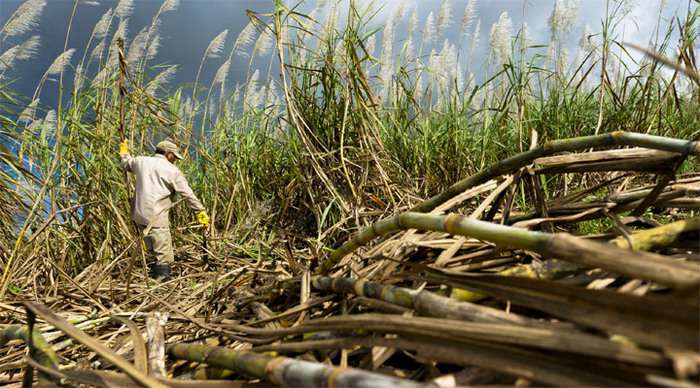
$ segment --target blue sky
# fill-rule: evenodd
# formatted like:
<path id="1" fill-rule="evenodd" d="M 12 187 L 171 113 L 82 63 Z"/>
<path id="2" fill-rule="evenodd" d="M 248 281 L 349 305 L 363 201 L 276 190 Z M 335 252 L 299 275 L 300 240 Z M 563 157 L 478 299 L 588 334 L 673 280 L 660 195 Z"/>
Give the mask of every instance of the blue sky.
<path id="1" fill-rule="evenodd" d="M 229 29 L 228 49 L 247 22 L 246 10 L 266 11 L 271 9 L 272 0 L 182 0 L 179 9 L 163 17 L 161 50 L 151 64 L 176 64 L 181 65 L 173 84 L 180 84 L 193 81 L 203 51 L 211 39 L 225 29 Z M 535 44 L 546 44 L 549 40 L 548 19 L 555 0 L 478 0 L 477 15 L 481 22 L 480 45 L 471 59 L 472 66 L 477 69 L 485 67 L 488 51 L 488 35 L 492 25 L 503 11 L 508 12 L 516 31 L 523 21 L 527 22 Z M 40 77 L 55 57 L 63 51 L 64 40 L 73 0 L 48 0 L 37 31 L 41 38 L 41 49 L 37 59 L 19 63 L 9 76 L 20 93 L 31 96 Z M 645 45 L 653 35 L 661 0 L 628 0 L 629 13 L 618 30 L 625 40 Z M 116 5 L 118 0 L 97 0 L 79 5 L 68 46 L 77 49 L 76 59 L 80 56 L 95 23 L 107 9 Z M 589 25 L 594 32 L 599 30 L 605 11 L 606 0 L 583 0 L 578 2 L 578 13 L 566 42 L 573 57 L 584 26 Z M 374 26 L 381 28 L 388 18 L 402 5 L 405 9 L 403 25 L 413 9 L 417 9 L 420 29 L 430 11 L 437 15 L 442 0 L 392 0 L 373 2 L 381 10 L 373 22 Z M 150 21 L 162 0 L 135 0 L 135 10 L 130 20 L 128 39 Z M 453 21 L 452 25 L 444 35 L 456 44 L 460 18 L 468 0 L 451 0 Z M 675 14 L 683 15 L 687 6 L 687 0 L 667 0 L 662 17 L 668 22 Z M 0 0 L 0 25 L 7 19 L 22 1 L 18 0 Z M 232 66 L 231 83 L 243 82 L 248 62 L 240 58 Z M 224 59 L 213 59 L 204 69 L 202 79 L 208 82 Z M 50 83 L 42 94 L 42 103 L 50 105 L 56 101 L 56 94 Z M 314 8 L 315 0 L 307 0 L 302 8 L 307 12 Z M 0 48 L 1 52 L 22 38 L 12 42 L 4 42 Z M 396 38 L 401 41 L 400 28 Z M 371 0 L 359 0 L 365 4 Z"/>

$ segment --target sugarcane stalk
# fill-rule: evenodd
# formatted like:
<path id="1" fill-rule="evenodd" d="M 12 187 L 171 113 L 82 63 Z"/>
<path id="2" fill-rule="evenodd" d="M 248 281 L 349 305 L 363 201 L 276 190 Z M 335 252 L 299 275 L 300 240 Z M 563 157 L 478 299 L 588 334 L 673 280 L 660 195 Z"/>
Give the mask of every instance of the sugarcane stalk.
<path id="1" fill-rule="evenodd" d="M 469 367 L 474 366 L 524 378 L 528 380 L 555 386 L 617 386 L 630 385 L 628 382 L 604 376 L 598 371 L 594 372 L 570 366 L 544 354 L 482 342 L 458 343 L 433 339 L 426 341 L 424 337 L 412 336 L 411 338 L 357 337 L 322 340 L 307 340 L 300 342 L 292 342 L 256 347 L 255 351 L 302 352 L 321 349 L 351 348 L 356 346 L 369 347 L 379 346 L 417 352 L 417 357 L 428 358 L 437 362 Z"/>
<path id="2" fill-rule="evenodd" d="M 497 309 L 466 302 L 458 302 L 426 290 L 417 291 L 412 289 L 391 286 L 363 280 L 344 277 L 335 278 L 324 276 L 317 276 L 312 279 L 312 284 L 316 289 L 377 299 L 403 307 L 414 309 L 422 315 L 441 318 L 457 319 L 477 322 L 510 323 L 531 327 L 553 327 L 546 323 L 513 314 L 509 314 Z"/>
<path id="3" fill-rule="evenodd" d="M 634 146 L 666 151 L 696 155 L 700 155 L 700 146 L 697 142 L 651 135 L 621 131 L 611 132 L 612 133 L 549 141 L 528 151 L 518 154 L 494 164 L 469 177 L 461 180 L 451 186 L 445 191 L 422 202 L 410 210 L 416 212 L 428 212 L 443 203 L 471 187 L 478 185 L 531 164 L 535 159 L 563 152 L 581 151 L 587 149 L 597 147 L 624 146 Z"/>
<path id="4" fill-rule="evenodd" d="M 338 316 L 325 319 L 315 319 L 298 326 L 282 329 L 264 329 L 269 333 L 283 334 L 283 336 L 321 331 L 353 331 L 358 330 L 400 335 L 412 338 L 419 336 L 435 340 L 443 340 L 455 342 L 486 341 L 502 344 L 539 348 L 555 351 L 580 354 L 650 366 L 662 366 L 667 364 L 667 360 L 657 352 L 639 349 L 634 346 L 622 344 L 581 332 L 549 328 L 532 328 L 509 323 L 485 323 L 467 322 L 451 319 L 424 317 L 411 317 L 381 314 L 363 314 L 359 315 Z"/>
<path id="5" fill-rule="evenodd" d="M 628 250 L 609 244 L 586 240 L 566 233 L 551 234 L 526 230 L 472 219 L 457 214 L 439 215 L 406 212 L 396 216 L 380 221 L 361 231 L 353 238 L 331 253 L 329 258 L 320 266 L 321 273 L 327 272 L 345 256 L 379 236 L 405 229 L 416 229 L 430 231 L 436 231 L 473 238 L 493 243 L 499 247 L 513 247 L 538 253 L 547 257 L 557 258 L 592 268 L 601 268 L 627 276 L 652 281 L 675 288 L 688 288 L 700 284 L 700 269 L 692 264 L 675 261 L 656 254 Z"/>
<path id="6" fill-rule="evenodd" d="M 176 359 L 205 363 L 211 366 L 231 370 L 254 377 L 266 380 L 282 386 L 321 386 L 343 388 L 350 388 L 376 386 L 389 387 L 421 387 L 425 385 L 413 381 L 396 378 L 353 368 L 337 368 L 324 364 L 283 357 L 274 357 L 269 355 L 243 351 L 238 351 L 222 347 L 215 347 L 199 344 L 180 344 L 172 344 L 168 349 L 168 353 Z"/>
<path id="7" fill-rule="evenodd" d="M 614 239 L 609 242 L 621 248 L 643 251 L 649 251 L 666 247 L 677 241 L 686 233 L 700 231 L 700 217 L 695 217 L 674 222 L 657 227 L 632 233 L 627 237 L 621 236 Z M 554 259 L 550 259 L 539 265 L 527 264 L 514 267 L 498 272 L 497 275 L 545 279 L 553 280 L 572 274 L 581 273 L 582 267 Z M 485 295 L 469 290 L 453 288 L 451 294 L 451 298 L 459 301 L 473 302 L 483 299 Z"/>
<path id="8" fill-rule="evenodd" d="M 45 367 L 54 370 L 58 370 L 59 363 L 57 355 L 51 346 L 44 338 L 38 329 L 33 329 L 31 339 L 27 326 L 21 325 L 12 325 L 6 327 L 0 331 L 0 348 L 8 342 L 12 340 L 22 340 L 27 344 L 31 343 L 34 348 L 32 352 L 36 362 Z M 38 376 L 40 382 L 51 381 L 51 376 L 39 370 Z"/>
<path id="9" fill-rule="evenodd" d="M 623 235 L 614 239 L 610 242 L 622 248 L 629 248 L 642 251 L 648 251 L 668 246 L 679 240 L 684 233 L 692 232 L 696 232 L 700 230 L 700 216 L 678 221 L 646 230 L 639 231 L 630 235 L 627 239 Z"/>

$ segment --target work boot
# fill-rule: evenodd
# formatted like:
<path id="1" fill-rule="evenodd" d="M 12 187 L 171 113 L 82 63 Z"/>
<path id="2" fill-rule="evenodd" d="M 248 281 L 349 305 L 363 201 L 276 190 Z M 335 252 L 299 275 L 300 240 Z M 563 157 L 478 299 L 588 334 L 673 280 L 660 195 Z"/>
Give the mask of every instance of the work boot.
<path id="1" fill-rule="evenodd" d="M 153 279 L 160 282 L 166 281 L 170 279 L 171 269 L 169 263 L 157 262 L 149 265 L 149 276 Z"/>

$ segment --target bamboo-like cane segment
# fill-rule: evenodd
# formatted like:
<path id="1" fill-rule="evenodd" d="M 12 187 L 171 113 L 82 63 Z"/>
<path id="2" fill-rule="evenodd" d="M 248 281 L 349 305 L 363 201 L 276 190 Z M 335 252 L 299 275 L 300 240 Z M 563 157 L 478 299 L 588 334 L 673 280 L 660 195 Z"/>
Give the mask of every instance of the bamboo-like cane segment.
<path id="1" fill-rule="evenodd" d="M 553 234 L 531 231 L 470 219 L 460 215 L 452 214 L 443 216 L 410 212 L 406 212 L 378 222 L 361 231 L 353 238 L 334 251 L 321 267 L 321 272 L 328 271 L 345 256 L 378 236 L 404 229 L 414 229 L 443 232 L 488 241 L 500 246 L 513 247 L 536 252 L 546 257 L 557 258 L 590 267 L 606 269 L 624 275 L 651 281 L 677 288 L 693 287 L 700 283 L 700 269 L 692 264 L 674 261 L 655 254 L 628 250 L 609 244 L 585 240 L 565 233 Z"/>
<path id="2" fill-rule="evenodd" d="M 680 239 L 684 233 L 700 231 L 700 217 L 694 217 L 689 219 L 677 221 L 657 227 L 633 233 L 626 238 L 621 236 L 614 239 L 609 242 L 621 248 L 630 249 L 630 241 L 634 250 L 645 251 L 666 247 Z M 540 268 L 535 268 L 530 264 L 514 267 L 498 272 L 497 275 L 549 279 L 556 279 L 572 273 L 580 272 L 578 267 L 566 264 L 558 260 L 549 260 Z M 485 296 L 473 291 L 455 288 L 452 292 L 452 298 L 460 301 L 473 302 L 481 299 Z"/>
<path id="3" fill-rule="evenodd" d="M 458 302 L 425 290 L 418 291 L 406 288 L 390 286 L 358 279 L 343 277 L 336 278 L 324 276 L 313 277 L 312 284 L 316 289 L 373 298 L 404 307 L 414 309 L 422 315 L 443 318 L 458 319 L 477 322 L 492 323 L 509 323 L 532 327 L 552 327 L 552 325 L 513 314 L 509 314 L 497 309 L 465 302 Z"/>
<path id="4" fill-rule="evenodd" d="M 610 132 L 612 133 L 550 141 L 523 153 L 518 154 L 494 164 L 481 171 L 454 184 L 445 191 L 415 206 L 411 211 L 420 212 L 427 212 L 471 187 L 481 184 L 498 176 L 506 174 L 532 163 L 535 159 L 563 152 L 579 151 L 594 147 L 629 146 L 634 146 L 679 153 L 688 153 L 694 155 L 700 155 L 700 147 L 698 142 L 622 131 Z"/>
<path id="5" fill-rule="evenodd" d="M 700 216 L 678 221 L 646 230 L 639 231 L 630 235 L 629 240 L 623 236 L 618 237 L 610 242 L 622 248 L 629 248 L 642 251 L 648 251 L 657 248 L 665 247 L 673 243 L 679 239 L 682 234 L 689 232 L 696 232 L 700 230 Z"/>
<path id="6" fill-rule="evenodd" d="M 301 325 L 282 329 L 259 329 L 258 334 L 274 335 L 276 337 L 320 331 L 345 331 L 362 330 L 390 334 L 396 334 L 410 338 L 424 337 L 427 341 L 440 340 L 452 341 L 454 343 L 477 341 L 495 342 L 500 344 L 529 347 L 585 355 L 650 366 L 662 366 L 667 364 L 667 360 L 657 352 L 639 349 L 633 346 L 625 345 L 587 334 L 571 330 L 560 330 L 549 328 L 535 328 L 506 323 L 479 323 L 440 318 L 420 317 L 411 317 L 381 314 L 361 314 L 311 320 Z"/>
<path id="7" fill-rule="evenodd" d="M 411 388 L 424 386 L 419 383 L 352 368 L 336 368 L 323 364 L 283 357 L 276 357 L 244 351 L 238 351 L 222 347 L 215 347 L 198 344 L 174 344 L 168 348 L 168 352 L 173 358 L 203 363 L 216 367 L 235 371 L 269 381 L 282 386 L 321 386 L 341 388 L 353 388 L 374 386 L 385 387 L 402 387 Z"/>

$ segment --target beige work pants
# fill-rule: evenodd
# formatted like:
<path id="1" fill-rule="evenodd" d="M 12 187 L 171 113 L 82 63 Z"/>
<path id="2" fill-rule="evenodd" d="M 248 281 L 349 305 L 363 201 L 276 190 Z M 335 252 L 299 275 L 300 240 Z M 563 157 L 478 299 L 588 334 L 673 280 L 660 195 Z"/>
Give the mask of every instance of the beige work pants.
<path id="1" fill-rule="evenodd" d="M 160 228 L 152 227 L 147 235 L 143 236 L 147 251 L 147 261 L 150 263 L 172 263 L 174 260 L 174 254 L 170 231 L 168 227 Z M 141 225 L 140 230 L 143 235 L 145 227 Z"/>

